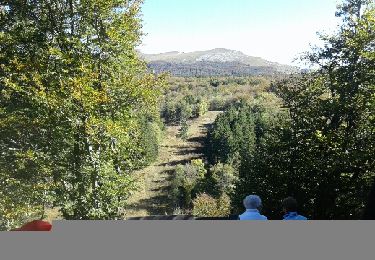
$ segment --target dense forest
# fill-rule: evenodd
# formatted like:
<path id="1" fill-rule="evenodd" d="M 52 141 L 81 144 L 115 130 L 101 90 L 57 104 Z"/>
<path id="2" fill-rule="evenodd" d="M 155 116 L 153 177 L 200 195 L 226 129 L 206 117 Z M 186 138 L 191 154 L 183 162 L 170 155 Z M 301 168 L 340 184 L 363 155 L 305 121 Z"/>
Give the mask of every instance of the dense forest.
<path id="1" fill-rule="evenodd" d="M 197 62 L 188 64 L 184 63 L 175 63 L 160 61 L 153 61 L 148 64 L 148 66 L 152 71 L 156 73 L 160 73 L 168 71 L 174 76 L 187 77 L 198 77 L 221 76 L 240 76 L 263 75 L 274 75 L 280 73 L 277 69 L 271 66 L 267 67 L 256 66 L 252 66 L 244 64 L 237 62 L 224 62 L 226 63 L 218 62 Z"/>
<path id="2" fill-rule="evenodd" d="M 18 226 L 28 220 L 45 218 L 48 209 L 57 209 L 63 218 L 69 220 L 125 219 L 127 202 L 137 188 L 134 172 L 151 164 L 157 157 L 160 144 L 166 125 L 181 126 L 180 137 L 186 139 L 190 121 L 200 117 L 209 111 L 223 111 L 209 128 L 204 143 L 204 157 L 174 166 L 168 192 L 172 210 L 199 216 L 225 216 L 243 212 L 242 201 L 247 194 L 259 194 L 264 202 L 263 212 L 271 219 L 279 219 L 282 198 L 294 196 L 300 204 L 300 211 L 311 219 L 361 219 L 375 178 L 375 117 L 375 4 L 368 0 L 346 0 L 338 7 L 336 15 L 341 18 L 341 25 L 333 35 L 320 35 L 325 45 L 305 53 L 301 59 L 310 66 L 309 72 L 290 75 L 236 76 L 242 74 L 236 71 L 230 76 L 211 75 L 207 66 L 203 77 L 172 77 L 167 74 L 152 74 L 136 50 L 142 37 L 141 0 L 35 1 L 0 1 L 0 230 L 8 230 Z"/>

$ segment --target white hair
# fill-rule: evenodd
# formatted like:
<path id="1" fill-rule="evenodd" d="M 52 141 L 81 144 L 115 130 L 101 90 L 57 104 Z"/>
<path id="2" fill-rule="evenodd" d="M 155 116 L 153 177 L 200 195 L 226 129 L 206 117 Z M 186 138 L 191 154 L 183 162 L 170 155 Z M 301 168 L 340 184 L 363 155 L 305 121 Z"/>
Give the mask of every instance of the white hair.
<path id="1" fill-rule="evenodd" d="M 256 195 L 249 195 L 244 199 L 243 203 L 246 209 L 258 209 L 262 204 L 260 197 Z"/>

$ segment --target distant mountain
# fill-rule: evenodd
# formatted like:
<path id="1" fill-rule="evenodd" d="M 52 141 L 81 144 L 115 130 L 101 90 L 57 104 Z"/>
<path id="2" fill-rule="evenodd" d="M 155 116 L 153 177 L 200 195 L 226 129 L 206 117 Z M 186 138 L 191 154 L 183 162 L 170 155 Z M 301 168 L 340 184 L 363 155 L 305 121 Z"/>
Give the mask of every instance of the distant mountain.
<path id="1" fill-rule="evenodd" d="M 140 54 L 143 59 L 147 62 L 150 69 L 157 73 L 166 72 L 170 72 L 175 76 L 235 76 L 258 75 L 267 75 L 285 73 L 292 73 L 300 71 L 297 67 L 290 66 L 268 61 L 258 57 L 249 56 L 239 51 L 230 50 L 228 49 L 219 48 L 213 50 L 184 53 L 178 52 L 170 52 L 158 54 Z"/>

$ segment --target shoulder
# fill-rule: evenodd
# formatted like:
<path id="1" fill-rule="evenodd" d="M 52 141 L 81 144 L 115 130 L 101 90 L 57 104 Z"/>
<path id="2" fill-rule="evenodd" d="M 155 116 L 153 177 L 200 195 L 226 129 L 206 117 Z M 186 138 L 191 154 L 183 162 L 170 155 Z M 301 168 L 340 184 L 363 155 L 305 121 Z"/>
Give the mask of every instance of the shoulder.
<path id="1" fill-rule="evenodd" d="M 237 217 L 241 220 L 243 220 L 247 217 L 245 213 L 242 214 Z"/>

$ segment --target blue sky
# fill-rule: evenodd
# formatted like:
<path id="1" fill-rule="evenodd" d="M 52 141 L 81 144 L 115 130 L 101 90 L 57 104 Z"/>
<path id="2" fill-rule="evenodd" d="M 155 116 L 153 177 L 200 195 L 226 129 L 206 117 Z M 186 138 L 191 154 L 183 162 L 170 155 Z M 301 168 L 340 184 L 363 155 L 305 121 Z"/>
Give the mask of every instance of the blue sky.
<path id="1" fill-rule="evenodd" d="M 241 51 L 249 55 L 261 57 L 269 60 L 287 64 L 291 64 L 293 59 L 300 53 L 310 49 L 309 44 L 318 44 L 317 31 L 324 32 L 332 32 L 336 27 L 338 20 L 335 16 L 336 5 L 341 1 L 335 0 L 145 0 L 142 10 L 144 23 L 143 32 L 147 34 L 143 38 L 143 42 L 139 49 L 146 53 L 158 53 L 170 51 L 178 51 L 185 52 L 218 48 L 227 48 Z"/>

